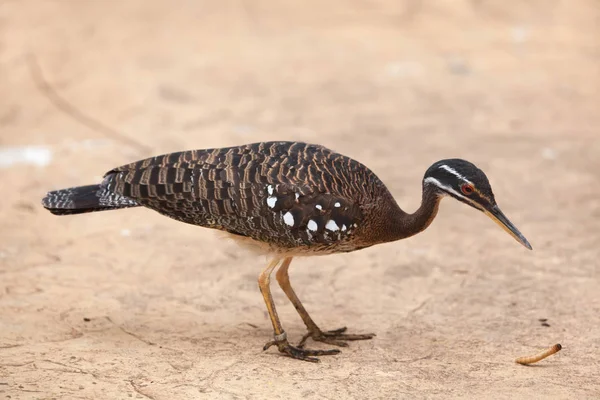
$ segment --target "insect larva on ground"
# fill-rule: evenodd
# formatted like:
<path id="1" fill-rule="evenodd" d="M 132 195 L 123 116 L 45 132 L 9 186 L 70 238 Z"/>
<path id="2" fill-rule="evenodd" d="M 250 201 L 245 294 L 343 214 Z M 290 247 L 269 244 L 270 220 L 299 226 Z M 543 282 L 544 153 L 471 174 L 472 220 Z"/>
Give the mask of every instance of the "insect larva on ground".
<path id="1" fill-rule="evenodd" d="M 514 362 L 524 365 L 532 364 L 540 361 L 556 353 L 562 349 L 562 346 L 559 344 L 555 344 L 555 345 L 544 351 L 536 355 L 532 356 L 519 357 Z"/>

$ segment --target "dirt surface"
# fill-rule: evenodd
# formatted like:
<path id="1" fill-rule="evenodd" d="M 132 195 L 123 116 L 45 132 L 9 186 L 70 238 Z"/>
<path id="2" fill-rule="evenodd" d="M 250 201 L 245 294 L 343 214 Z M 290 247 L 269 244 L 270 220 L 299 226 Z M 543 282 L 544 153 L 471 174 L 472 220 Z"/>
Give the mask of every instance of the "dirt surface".
<path id="1" fill-rule="evenodd" d="M 55 399 L 470 398 L 600 398 L 600 6 L 596 0 L 507 2 L 497 1 L 185 1 L 4 1 L 0 6 L 0 399 Z M 247 253 L 216 232 L 178 223 L 143 208 L 58 218 L 41 209 L 40 200 L 47 190 L 97 182 L 108 169 L 144 157 L 178 150 L 223 146 L 275 139 L 321 143 L 368 164 L 386 183 L 405 211 L 419 207 L 422 174 L 434 160 L 461 156 L 479 165 L 490 178 L 499 204 L 530 241 L 535 251 L 525 250 L 482 214 L 446 199 L 433 226 L 414 238 L 348 254 L 295 260 L 291 268 L 292 283 L 319 325 L 328 329 L 347 325 L 352 332 L 377 332 L 376 339 L 355 344 L 315 365 L 260 350 L 273 333 L 255 280 L 267 260 Z M 275 284 L 274 293 L 285 328 L 295 342 L 305 331 L 298 315 Z M 530 368 L 513 363 L 516 357 L 533 353 L 555 343 L 563 344 L 562 352 Z M 56 94 L 85 114 L 73 111 Z"/>

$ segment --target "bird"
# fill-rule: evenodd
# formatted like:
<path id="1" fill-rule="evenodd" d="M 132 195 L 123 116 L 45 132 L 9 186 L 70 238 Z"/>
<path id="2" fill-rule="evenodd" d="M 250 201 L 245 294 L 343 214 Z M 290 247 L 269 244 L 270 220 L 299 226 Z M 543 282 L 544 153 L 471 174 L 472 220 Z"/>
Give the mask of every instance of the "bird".
<path id="1" fill-rule="evenodd" d="M 263 350 L 275 345 L 281 354 L 304 361 L 319 362 L 318 356 L 338 354 L 340 349 L 318 350 L 305 348 L 308 339 L 344 348 L 348 341 L 372 339 L 376 334 L 348 334 L 345 329 L 322 330 L 313 320 L 291 286 L 288 270 L 294 257 L 322 255 L 355 251 L 379 244 L 405 239 L 425 230 L 433 222 L 443 198 L 450 197 L 486 214 L 521 244 L 531 250 L 529 242 L 499 209 L 486 174 L 473 164 L 463 159 L 446 159 L 435 162 L 426 170 L 422 182 L 422 198 L 420 207 L 413 213 L 403 211 L 383 182 L 369 168 L 357 161 L 320 145 L 289 141 L 276 141 L 247 144 L 239 146 L 177 152 L 148 158 L 112 169 L 105 174 L 101 183 L 47 192 L 41 204 L 54 215 L 69 215 L 134 207 L 146 207 L 178 221 L 222 231 L 242 244 L 269 256 L 269 262 L 259 275 L 258 282 L 273 328 L 273 338 L 263 346 Z M 278 266 L 276 280 L 306 325 L 307 331 L 297 345 L 291 345 L 277 313 L 270 289 L 271 274 Z"/>

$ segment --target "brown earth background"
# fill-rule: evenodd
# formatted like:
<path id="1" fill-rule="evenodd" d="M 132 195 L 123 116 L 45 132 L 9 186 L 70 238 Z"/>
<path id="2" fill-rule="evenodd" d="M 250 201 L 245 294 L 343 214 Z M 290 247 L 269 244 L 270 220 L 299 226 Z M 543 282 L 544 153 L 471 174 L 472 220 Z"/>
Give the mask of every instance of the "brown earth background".
<path id="1" fill-rule="evenodd" d="M 447 0 L 441 1 L 312 1 L 0 0 L 0 399 L 150 399 L 545 398 L 600 399 L 600 3 L 596 0 L 554 1 Z M 422 174 L 434 160 L 458 156 L 476 163 L 490 178 L 499 204 L 532 243 L 534 252 L 523 249 L 484 215 L 448 199 L 431 227 L 417 237 L 353 253 L 295 260 L 291 270 L 293 284 L 318 324 L 329 329 L 346 325 L 354 332 L 377 332 L 375 340 L 356 343 L 314 365 L 260 350 L 273 333 L 255 280 L 267 260 L 247 253 L 215 231 L 179 224 L 144 208 L 59 218 L 41 209 L 40 200 L 47 190 L 97 182 L 109 168 L 152 155 L 186 149 L 228 146 L 264 140 L 298 140 L 320 143 L 364 162 L 380 176 L 407 212 L 419 207 Z M 294 342 L 304 333 L 304 325 L 275 284 L 273 291 L 285 327 Z M 514 364 L 515 357 L 533 353 L 557 342 L 564 351 L 530 368 Z"/>

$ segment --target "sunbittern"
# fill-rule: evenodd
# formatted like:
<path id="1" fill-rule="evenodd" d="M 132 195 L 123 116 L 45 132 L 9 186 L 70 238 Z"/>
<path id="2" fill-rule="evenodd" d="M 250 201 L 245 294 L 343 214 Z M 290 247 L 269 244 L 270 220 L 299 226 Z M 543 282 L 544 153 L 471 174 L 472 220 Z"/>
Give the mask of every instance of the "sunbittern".
<path id="1" fill-rule="evenodd" d="M 499 209 L 485 174 L 471 163 L 460 159 L 449 159 L 436 162 L 425 173 L 422 184 L 422 204 L 414 214 L 408 214 L 400 208 L 382 181 L 370 170 L 359 162 L 321 146 L 295 142 L 267 142 L 227 148 L 188 151 L 163 155 L 135 162 L 109 171 L 101 184 L 78 187 L 50 192 L 43 200 L 43 206 L 54 214 L 61 215 L 143 206 L 180 221 L 225 231 L 243 242 L 271 255 L 272 260 L 259 276 L 258 281 L 274 330 L 274 339 L 266 344 L 264 350 L 275 344 L 280 352 L 300 360 L 319 361 L 313 356 L 337 354 L 339 350 L 310 350 L 303 347 L 308 338 L 338 346 L 346 346 L 348 340 L 372 339 L 373 334 L 354 335 L 345 333 L 345 328 L 324 332 L 314 322 L 291 287 L 288 270 L 293 257 L 355 251 L 374 245 L 406 238 L 421 232 L 430 225 L 437 213 L 440 201 L 444 196 L 450 196 L 485 213 L 527 248 L 532 248 L 526 239 Z M 308 330 L 298 346 L 289 343 L 276 311 L 270 290 L 270 275 L 280 263 L 276 276 L 279 284 L 300 315 Z"/>

